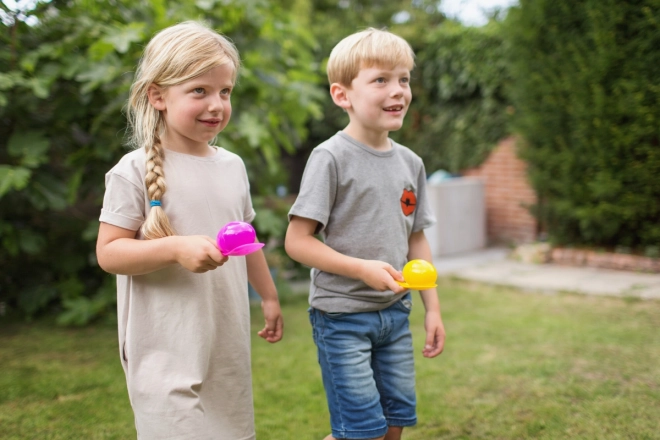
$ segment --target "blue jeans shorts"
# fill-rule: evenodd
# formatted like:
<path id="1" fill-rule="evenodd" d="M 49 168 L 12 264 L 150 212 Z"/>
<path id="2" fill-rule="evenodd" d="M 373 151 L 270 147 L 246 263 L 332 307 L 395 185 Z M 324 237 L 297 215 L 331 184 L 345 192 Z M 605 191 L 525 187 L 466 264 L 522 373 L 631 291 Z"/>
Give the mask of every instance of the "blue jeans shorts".
<path id="1" fill-rule="evenodd" d="M 412 304 L 410 292 L 402 299 L 386 309 L 380 311 L 355 313 L 327 313 L 313 308 L 309 309 L 310 318 L 330 414 L 332 434 L 336 439 L 372 439 L 385 435 L 389 426 L 403 427 L 416 425 L 416 401 L 412 337 L 409 328 L 408 320 Z"/>

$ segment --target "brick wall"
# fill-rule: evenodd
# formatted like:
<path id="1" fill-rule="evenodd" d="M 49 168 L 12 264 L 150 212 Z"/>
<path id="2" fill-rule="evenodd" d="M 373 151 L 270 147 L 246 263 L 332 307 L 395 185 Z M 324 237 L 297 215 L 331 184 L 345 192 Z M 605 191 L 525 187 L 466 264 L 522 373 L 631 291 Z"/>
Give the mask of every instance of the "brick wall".
<path id="1" fill-rule="evenodd" d="M 528 183 L 527 174 L 527 164 L 516 156 L 516 140 L 512 136 L 501 141 L 480 167 L 463 171 L 461 175 L 478 177 L 484 180 L 485 190 L 487 226 L 488 239 L 492 243 L 510 243 L 517 244 L 533 242 L 537 237 L 537 222 L 525 207 L 536 202 L 536 194 Z"/>

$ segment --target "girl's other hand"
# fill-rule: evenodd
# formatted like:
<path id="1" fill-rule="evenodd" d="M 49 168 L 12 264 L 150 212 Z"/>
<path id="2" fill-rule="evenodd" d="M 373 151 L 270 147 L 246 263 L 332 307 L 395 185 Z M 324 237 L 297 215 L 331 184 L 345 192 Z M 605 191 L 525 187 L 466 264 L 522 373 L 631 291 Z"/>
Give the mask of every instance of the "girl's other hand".
<path id="1" fill-rule="evenodd" d="M 280 305 L 278 300 L 262 300 L 261 305 L 265 321 L 265 325 L 263 329 L 258 332 L 258 335 L 270 343 L 274 343 L 280 341 L 283 336 L 283 320 Z"/>
<path id="2" fill-rule="evenodd" d="M 223 255 L 218 248 L 216 242 L 209 236 L 199 236 L 179 236 L 175 246 L 176 259 L 179 264 L 188 270 L 195 273 L 203 273 L 223 265 L 229 258 Z"/>

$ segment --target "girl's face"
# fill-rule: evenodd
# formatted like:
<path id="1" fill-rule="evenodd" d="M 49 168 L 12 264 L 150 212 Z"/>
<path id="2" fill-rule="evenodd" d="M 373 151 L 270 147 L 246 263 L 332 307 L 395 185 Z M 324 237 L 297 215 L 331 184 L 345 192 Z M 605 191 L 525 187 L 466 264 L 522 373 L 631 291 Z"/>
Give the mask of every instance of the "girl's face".
<path id="1" fill-rule="evenodd" d="M 150 101 L 155 109 L 160 110 L 165 122 L 165 133 L 163 137 L 163 144 L 165 148 L 189 154 L 204 155 L 210 155 L 211 151 L 207 143 L 226 127 L 231 115 L 231 105 L 230 98 L 233 87 L 233 81 L 234 67 L 230 64 L 225 64 L 214 68 L 206 73 L 183 83 L 163 89 L 153 85 L 149 90 Z"/>

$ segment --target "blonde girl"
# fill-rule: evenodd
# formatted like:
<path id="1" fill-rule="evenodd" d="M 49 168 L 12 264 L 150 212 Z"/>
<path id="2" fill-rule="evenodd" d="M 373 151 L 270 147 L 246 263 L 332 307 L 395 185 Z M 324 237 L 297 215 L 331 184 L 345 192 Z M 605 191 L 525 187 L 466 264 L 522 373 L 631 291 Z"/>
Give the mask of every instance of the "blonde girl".
<path id="1" fill-rule="evenodd" d="M 245 167 L 240 157 L 212 144 L 214 139 L 226 126 L 231 116 L 231 96 L 240 66 L 239 55 L 234 45 L 221 35 L 197 22 L 185 22 L 160 31 L 148 44 L 138 66 L 127 108 L 131 144 L 136 148 L 121 159 L 106 175 L 106 185 L 97 244 L 98 263 L 104 270 L 117 275 L 119 347 L 139 439 L 194 439 L 247 440 L 255 438 L 250 363 L 250 330 L 247 285 L 249 281 L 261 296 L 266 326 L 257 334 L 272 344 L 282 338 L 283 325 L 277 293 L 262 251 L 242 257 L 224 257 L 213 239 L 222 226 L 231 221 L 251 222 L 254 217 Z"/>

